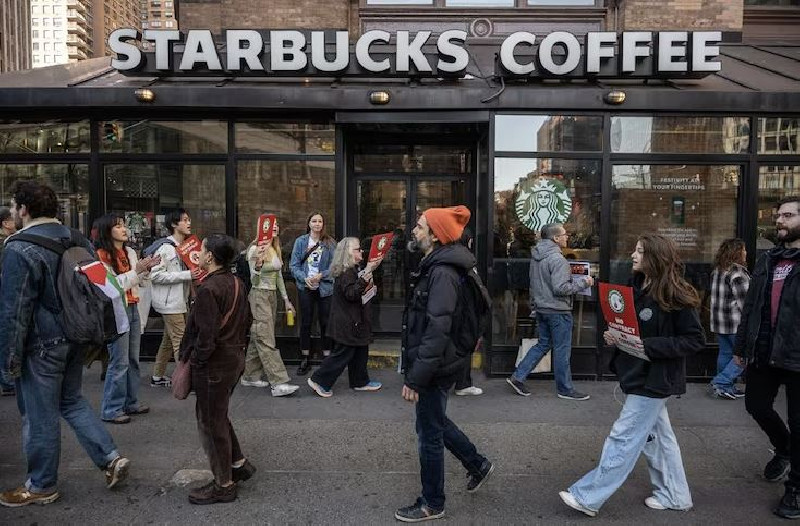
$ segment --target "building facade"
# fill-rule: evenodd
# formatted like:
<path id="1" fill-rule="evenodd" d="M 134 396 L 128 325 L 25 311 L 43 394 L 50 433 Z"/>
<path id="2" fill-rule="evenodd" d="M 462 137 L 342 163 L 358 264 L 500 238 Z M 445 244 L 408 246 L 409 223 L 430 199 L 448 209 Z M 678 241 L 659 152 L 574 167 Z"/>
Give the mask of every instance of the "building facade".
<path id="1" fill-rule="evenodd" d="M 0 73 L 29 69 L 32 63 L 31 50 L 30 0 L 0 0 Z"/>
<path id="2" fill-rule="evenodd" d="M 178 20 L 178 14 L 179 4 L 178 0 L 140 0 L 138 6 L 142 30 L 153 29 L 157 29 L 174 30 L 179 29 Z"/>
<path id="3" fill-rule="evenodd" d="M 178 72 L 187 54 L 180 43 L 168 63 L 174 72 L 120 74 L 105 60 L 88 61 L 80 69 L 0 78 L 0 108 L 8 117 L 0 125 L 0 194 L 17 178 L 39 177 L 57 188 L 64 221 L 87 232 L 94 218 L 110 210 L 123 214 L 138 248 L 164 234 L 164 212 L 181 205 L 188 209 L 198 234 L 225 231 L 246 243 L 254 238 L 258 214 L 269 212 L 278 215 L 285 260 L 311 212 L 321 211 L 335 237 L 395 232 L 397 242 L 376 274 L 380 292 L 372 302 L 376 334 L 372 354 L 396 356 L 409 275 L 418 261 L 402 247 L 420 212 L 428 207 L 467 204 L 472 210 L 478 262 L 493 298 L 493 322 L 487 345 L 475 363 L 494 375 L 511 372 L 522 340 L 533 336 L 528 304 L 528 268 L 538 229 L 546 222 L 562 221 L 571 235 L 566 257 L 587 264 L 601 281 L 624 282 L 630 274 L 630 254 L 640 233 L 651 230 L 673 238 L 680 248 L 688 277 L 706 299 L 700 316 L 708 323 L 707 293 L 714 252 L 724 238 L 739 236 L 746 240 L 751 261 L 774 243 L 772 204 L 783 196 L 800 193 L 800 46 L 782 42 L 754 45 L 737 42 L 748 10 L 743 3 L 735 16 L 722 12 L 731 2 L 674 2 L 658 29 L 681 30 L 698 23 L 706 29 L 724 31 L 717 59 L 721 69 L 701 78 L 648 75 L 637 78 L 597 78 L 581 73 L 567 79 L 512 76 L 494 61 L 505 40 L 519 30 L 543 35 L 559 28 L 583 39 L 589 31 L 623 31 L 632 26 L 632 2 L 578 2 L 480 2 L 433 0 L 424 5 L 400 5 L 389 1 L 331 2 L 322 13 L 313 2 L 267 3 L 271 18 L 245 18 L 243 2 L 182 3 L 181 29 L 263 28 L 346 29 L 352 44 L 367 31 L 431 31 L 434 36 L 452 28 L 469 33 L 463 47 L 469 62 L 462 77 L 399 72 L 397 44 L 377 47 L 373 60 L 388 59 L 389 70 L 381 75 L 350 70 L 320 76 L 307 68 L 278 77 L 269 72 L 213 72 L 209 63 Z M 601 345 L 602 321 L 596 292 L 575 301 L 573 371 L 586 378 L 606 376 L 608 355 Z M 714 372 L 716 347 L 712 336 L 709 349 L 689 363 L 690 377 L 705 378 Z M 288 360 L 297 352 L 297 329 L 278 317 L 279 346 Z M 157 344 L 160 319 L 153 317 L 146 335 Z M 536 29 L 537 20 L 551 17 L 556 29 Z M 639 9 L 660 9 L 656 3 L 638 0 Z M 520 48 L 516 60 L 526 62 L 530 50 Z M 293 301 L 295 292 L 288 268 L 285 277 Z"/>

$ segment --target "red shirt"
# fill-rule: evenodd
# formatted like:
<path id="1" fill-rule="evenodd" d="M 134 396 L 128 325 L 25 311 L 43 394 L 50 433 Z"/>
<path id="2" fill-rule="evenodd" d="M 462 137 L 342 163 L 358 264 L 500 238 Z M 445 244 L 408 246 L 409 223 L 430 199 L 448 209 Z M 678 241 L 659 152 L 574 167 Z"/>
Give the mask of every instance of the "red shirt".
<path id="1" fill-rule="evenodd" d="M 795 260 L 783 259 L 778 261 L 774 269 L 773 276 L 771 294 L 771 325 L 774 329 L 776 325 L 780 299 L 785 280 L 792 270 L 795 264 Z"/>

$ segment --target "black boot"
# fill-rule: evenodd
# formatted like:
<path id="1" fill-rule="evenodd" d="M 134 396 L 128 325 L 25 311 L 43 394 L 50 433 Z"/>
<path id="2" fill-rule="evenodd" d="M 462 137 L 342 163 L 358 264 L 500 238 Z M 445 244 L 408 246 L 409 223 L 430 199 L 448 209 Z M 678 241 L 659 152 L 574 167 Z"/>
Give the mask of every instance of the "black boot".
<path id="1" fill-rule="evenodd" d="M 308 373 L 311 368 L 310 355 L 303 355 L 301 362 L 297 370 L 297 376 L 304 376 Z"/>
<path id="2" fill-rule="evenodd" d="M 776 515 L 783 518 L 792 519 L 796 519 L 800 518 L 800 489 L 791 487 L 787 484 L 783 498 L 781 499 L 777 508 L 773 510 Z"/>

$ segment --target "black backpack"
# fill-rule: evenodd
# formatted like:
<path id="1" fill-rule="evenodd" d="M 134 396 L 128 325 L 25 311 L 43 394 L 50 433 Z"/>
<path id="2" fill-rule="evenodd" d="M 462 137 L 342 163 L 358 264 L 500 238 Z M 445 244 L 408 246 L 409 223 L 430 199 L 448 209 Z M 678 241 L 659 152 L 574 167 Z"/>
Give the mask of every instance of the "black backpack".
<path id="1" fill-rule="evenodd" d="M 460 285 L 458 291 L 458 298 L 451 330 L 451 337 L 456 349 L 456 354 L 461 358 L 470 356 L 479 346 L 484 335 L 488 329 L 491 321 L 491 299 L 488 292 L 476 270 L 473 268 L 468 271 L 458 269 Z"/>
<path id="2" fill-rule="evenodd" d="M 232 273 L 241 279 L 245 287 L 245 290 L 248 294 L 252 287 L 250 266 L 247 257 L 247 253 L 248 249 L 243 250 L 234 261 L 231 269 Z"/>
<path id="3" fill-rule="evenodd" d="M 90 281 L 86 275 L 80 271 L 80 267 L 99 261 L 86 247 L 88 242 L 85 237 L 76 230 L 70 229 L 70 237 L 58 241 L 42 236 L 22 232 L 9 238 L 7 242 L 18 241 L 30 242 L 56 253 L 60 256 L 55 285 L 62 307 L 60 312 L 55 313 L 67 340 L 73 343 L 82 345 L 103 346 L 112 342 L 121 336 L 117 331 L 116 317 L 112 299 Z"/>

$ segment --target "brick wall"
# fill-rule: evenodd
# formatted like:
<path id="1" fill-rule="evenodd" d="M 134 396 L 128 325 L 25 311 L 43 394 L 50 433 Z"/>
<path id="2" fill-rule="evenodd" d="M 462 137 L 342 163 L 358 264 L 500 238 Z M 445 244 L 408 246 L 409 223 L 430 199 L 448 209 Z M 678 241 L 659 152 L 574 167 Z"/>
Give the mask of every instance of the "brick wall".
<path id="1" fill-rule="evenodd" d="M 217 33 L 226 28 L 298 28 L 317 29 L 330 28 L 345 29 L 350 28 L 351 2 L 355 8 L 358 0 L 329 0 L 322 2 L 315 0 L 210 0 L 200 1 L 182 0 L 179 15 L 179 25 L 182 30 L 197 28 L 207 28 Z"/>
<path id="2" fill-rule="evenodd" d="M 743 0 L 622 0 L 620 4 L 620 21 L 621 29 L 626 30 L 646 29 L 659 30 L 679 29 L 692 30 L 712 29 L 738 31 L 742 29 L 743 9 Z"/>

